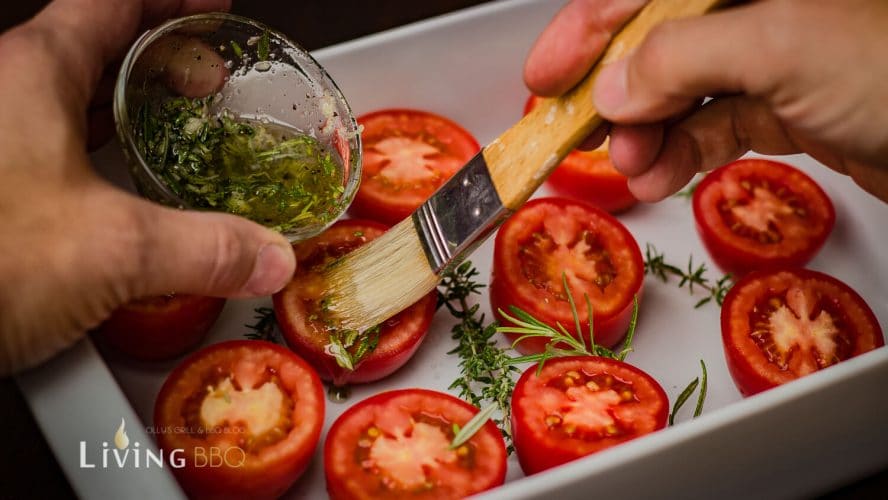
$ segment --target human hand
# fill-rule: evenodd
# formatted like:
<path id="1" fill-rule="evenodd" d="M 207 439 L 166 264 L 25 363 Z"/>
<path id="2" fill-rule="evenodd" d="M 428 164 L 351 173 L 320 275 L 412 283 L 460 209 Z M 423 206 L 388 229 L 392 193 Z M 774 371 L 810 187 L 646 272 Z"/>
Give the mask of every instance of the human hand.
<path id="1" fill-rule="evenodd" d="M 268 295 L 286 285 L 296 266 L 290 244 L 281 235 L 241 218 L 226 214 L 187 212 L 158 206 L 111 186 L 94 172 L 86 150 L 87 139 L 107 132 L 108 106 L 96 106 L 109 80 L 101 77 L 111 62 L 119 60 L 139 30 L 172 16 L 227 8 L 231 0 L 160 0 L 156 1 L 56 0 L 34 19 L 0 36 L 0 179 L 0 376 L 35 365 L 74 343 L 120 305 L 136 298 L 175 292 L 234 297 Z M 189 78 L 185 85 L 214 85 L 213 79 Z M 176 74 L 169 74 L 171 84 L 176 85 Z"/>
<path id="2" fill-rule="evenodd" d="M 630 56 L 603 69 L 594 88 L 594 104 L 602 116 L 611 122 L 609 150 L 614 166 L 630 178 L 629 187 L 640 200 L 657 201 L 680 189 L 699 171 L 710 170 L 738 158 L 749 150 L 775 155 L 805 152 L 841 173 L 847 174 L 864 189 L 888 202 L 888 85 L 888 62 L 883 53 L 888 43 L 888 3 L 878 0 L 768 0 L 693 19 L 670 21 L 656 28 Z M 646 2 L 635 0 L 574 0 L 556 17 L 539 38 L 525 65 L 525 81 L 532 91 L 541 95 L 557 95 L 569 89 L 585 75 L 613 32 Z M 708 104 L 698 105 L 705 96 L 715 96 Z"/>

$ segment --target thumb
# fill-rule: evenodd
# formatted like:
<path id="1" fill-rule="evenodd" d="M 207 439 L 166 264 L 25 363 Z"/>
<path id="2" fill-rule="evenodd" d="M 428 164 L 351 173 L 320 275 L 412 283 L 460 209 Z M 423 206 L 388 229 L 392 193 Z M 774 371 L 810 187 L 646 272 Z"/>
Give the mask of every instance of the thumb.
<path id="1" fill-rule="evenodd" d="M 700 17 L 668 21 L 653 29 L 638 48 L 628 57 L 610 64 L 603 68 L 596 82 L 593 97 L 597 109 L 607 120 L 618 123 L 651 123 L 669 118 L 690 108 L 700 97 L 738 93 L 760 96 L 773 91 L 775 82 L 784 82 L 792 57 L 787 57 L 778 37 L 767 36 L 771 20 L 778 18 L 776 2 L 762 2 Z"/>
<path id="2" fill-rule="evenodd" d="M 160 206 L 134 198 L 137 225 L 138 259 L 128 287 L 135 297 L 177 292 L 211 296 L 246 297 L 269 295 L 278 291 L 290 281 L 295 270 L 296 262 L 290 243 L 280 234 L 240 217 L 222 213 L 183 211 Z"/>

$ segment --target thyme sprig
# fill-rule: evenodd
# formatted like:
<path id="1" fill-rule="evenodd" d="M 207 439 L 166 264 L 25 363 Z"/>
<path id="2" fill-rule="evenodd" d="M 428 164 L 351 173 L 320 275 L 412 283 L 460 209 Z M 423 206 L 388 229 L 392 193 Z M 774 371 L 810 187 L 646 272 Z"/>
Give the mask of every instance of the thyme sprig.
<path id="1" fill-rule="evenodd" d="M 708 378 L 707 369 L 703 360 L 700 360 L 702 371 L 702 377 L 694 378 L 683 391 L 678 395 L 668 419 L 668 424 L 672 427 L 676 415 L 685 403 L 699 386 L 700 388 L 694 413 L 692 418 L 698 417 L 702 412 L 707 392 Z"/>
<path id="2" fill-rule="evenodd" d="M 245 333 L 244 337 L 253 340 L 263 340 L 276 343 L 280 343 L 276 334 L 277 321 L 272 308 L 266 307 L 259 307 L 254 309 L 254 324 L 243 325 L 251 331 Z"/>
<path id="3" fill-rule="evenodd" d="M 562 284 L 569 303 L 574 321 L 575 335 L 570 334 L 565 327 L 558 322 L 555 328 L 538 320 L 525 311 L 515 306 L 509 306 L 511 315 L 499 309 L 499 313 L 516 326 L 498 326 L 497 331 L 501 333 L 509 333 L 521 335 L 513 342 L 512 347 L 529 338 L 549 338 L 543 352 L 512 358 L 510 362 L 516 364 L 531 362 L 537 362 L 537 373 L 540 373 L 545 362 L 553 357 L 572 356 L 599 356 L 623 361 L 632 350 L 632 343 L 637 325 L 638 305 L 637 294 L 633 299 L 632 315 L 622 348 L 617 352 L 595 343 L 594 336 L 592 305 L 588 295 L 584 294 L 585 303 L 588 316 L 588 332 L 589 342 L 587 346 L 575 302 L 567 282 L 566 275 L 562 274 Z"/>
<path id="4" fill-rule="evenodd" d="M 709 294 L 697 302 L 694 307 L 698 308 L 714 300 L 721 307 L 725 296 L 733 284 L 731 275 L 725 275 L 713 281 L 707 276 L 708 268 L 704 262 L 695 267 L 693 260 L 693 256 L 689 256 L 686 270 L 667 262 L 663 253 L 659 252 L 653 244 L 647 243 L 644 264 L 646 274 L 650 274 L 658 278 L 664 283 L 668 283 L 670 275 L 679 278 L 678 287 L 683 288 L 686 284 L 690 295 L 694 294 L 695 287 L 705 291 Z"/>
<path id="5" fill-rule="evenodd" d="M 456 354 L 459 358 L 460 375 L 448 388 L 459 390 L 459 396 L 480 408 L 494 404 L 499 417 L 494 419 L 506 440 L 511 453 L 510 405 L 512 392 L 515 384 L 514 375 L 521 371 L 512 364 L 506 349 L 499 347 L 493 337 L 496 333 L 496 323 L 485 324 L 485 316 L 479 313 L 479 304 L 469 305 L 469 297 L 479 294 L 484 286 L 473 279 L 480 273 L 467 261 L 445 274 L 439 292 L 439 306 L 444 306 L 459 322 L 451 328 L 452 336 L 459 344 L 447 354 Z"/>

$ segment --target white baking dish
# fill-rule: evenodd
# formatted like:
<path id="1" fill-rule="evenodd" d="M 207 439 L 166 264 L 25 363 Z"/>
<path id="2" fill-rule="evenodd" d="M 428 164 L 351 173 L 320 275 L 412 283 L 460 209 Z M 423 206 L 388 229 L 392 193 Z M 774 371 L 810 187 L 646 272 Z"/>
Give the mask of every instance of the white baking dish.
<path id="1" fill-rule="evenodd" d="M 703 416 L 689 423 L 687 410 L 679 417 L 680 425 L 531 478 L 523 478 L 515 458 L 510 460 L 507 485 L 486 495 L 491 498 L 595 497 L 768 498 L 793 497 L 817 492 L 888 466 L 888 401 L 881 389 L 888 383 L 888 350 L 881 349 L 759 396 L 744 401 L 734 387 L 723 360 L 716 305 L 693 310 L 694 299 L 683 290 L 648 278 L 632 362 L 659 380 L 672 400 L 698 372 L 698 359 L 704 359 L 709 367 L 709 394 Z M 314 52 L 338 83 L 357 114 L 385 107 L 416 107 L 446 115 L 466 126 L 484 144 L 519 118 L 527 95 L 521 79 L 521 65 L 532 41 L 563 1 L 517 1 L 492 3 Z M 111 355 L 104 360 L 87 339 L 45 366 L 18 378 L 20 384 L 41 427 L 76 493 L 83 498 L 178 498 L 182 493 L 165 468 L 81 468 L 79 451 L 82 440 L 90 451 L 111 440 L 123 417 L 130 440 L 149 448 L 154 447 L 148 434 L 155 395 L 174 362 L 150 365 L 132 364 Z M 882 266 L 888 233 L 883 230 L 888 208 L 853 185 L 848 179 L 824 169 L 804 155 L 783 159 L 809 172 L 826 189 L 836 205 L 837 223 L 834 233 L 810 267 L 830 273 L 854 287 L 870 303 L 882 325 L 888 325 L 888 270 Z M 642 246 L 649 241 L 680 264 L 692 253 L 696 260 L 710 262 L 695 233 L 689 202 L 672 198 L 658 205 L 640 206 L 620 217 Z M 416 386 L 445 390 L 457 373 L 456 359 L 446 354 L 453 344 L 449 332 L 453 320 L 442 310 L 436 317 L 427 340 L 410 364 L 389 379 L 355 389 L 352 402 L 385 389 Z M 230 301 L 207 343 L 242 336 L 256 306 L 270 304 L 266 300 Z M 325 495 L 319 452 L 307 473 L 287 495 L 293 498 L 319 498 Z M 126 186 L 122 155 L 114 145 L 96 154 L 95 161 L 109 177 Z M 490 272 L 492 245 L 489 241 L 472 256 L 483 277 Z M 328 403 L 326 428 L 348 405 Z"/>

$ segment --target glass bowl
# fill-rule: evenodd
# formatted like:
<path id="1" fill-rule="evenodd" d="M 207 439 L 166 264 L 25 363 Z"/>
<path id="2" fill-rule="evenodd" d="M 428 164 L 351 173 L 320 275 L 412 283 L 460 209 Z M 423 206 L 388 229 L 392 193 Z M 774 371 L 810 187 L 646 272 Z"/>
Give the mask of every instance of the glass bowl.
<path id="1" fill-rule="evenodd" d="M 115 87 L 113 108 L 117 131 L 138 191 L 144 197 L 169 206 L 187 209 L 226 211 L 239 214 L 280 231 L 293 242 L 319 234 L 344 213 L 356 193 L 361 177 L 361 145 L 358 127 L 348 103 L 329 75 L 305 50 L 284 35 L 257 22 L 225 13 L 208 13 L 172 20 L 145 33 L 135 42 L 124 59 Z M 297 197 L 316 189 L 322 195 Z M 283 144 L 296 136 L 300 141 Z M 228 141 L 238 141 L 236 150 Z M 292 168 L 300 169 L 294 179 Z"/>

